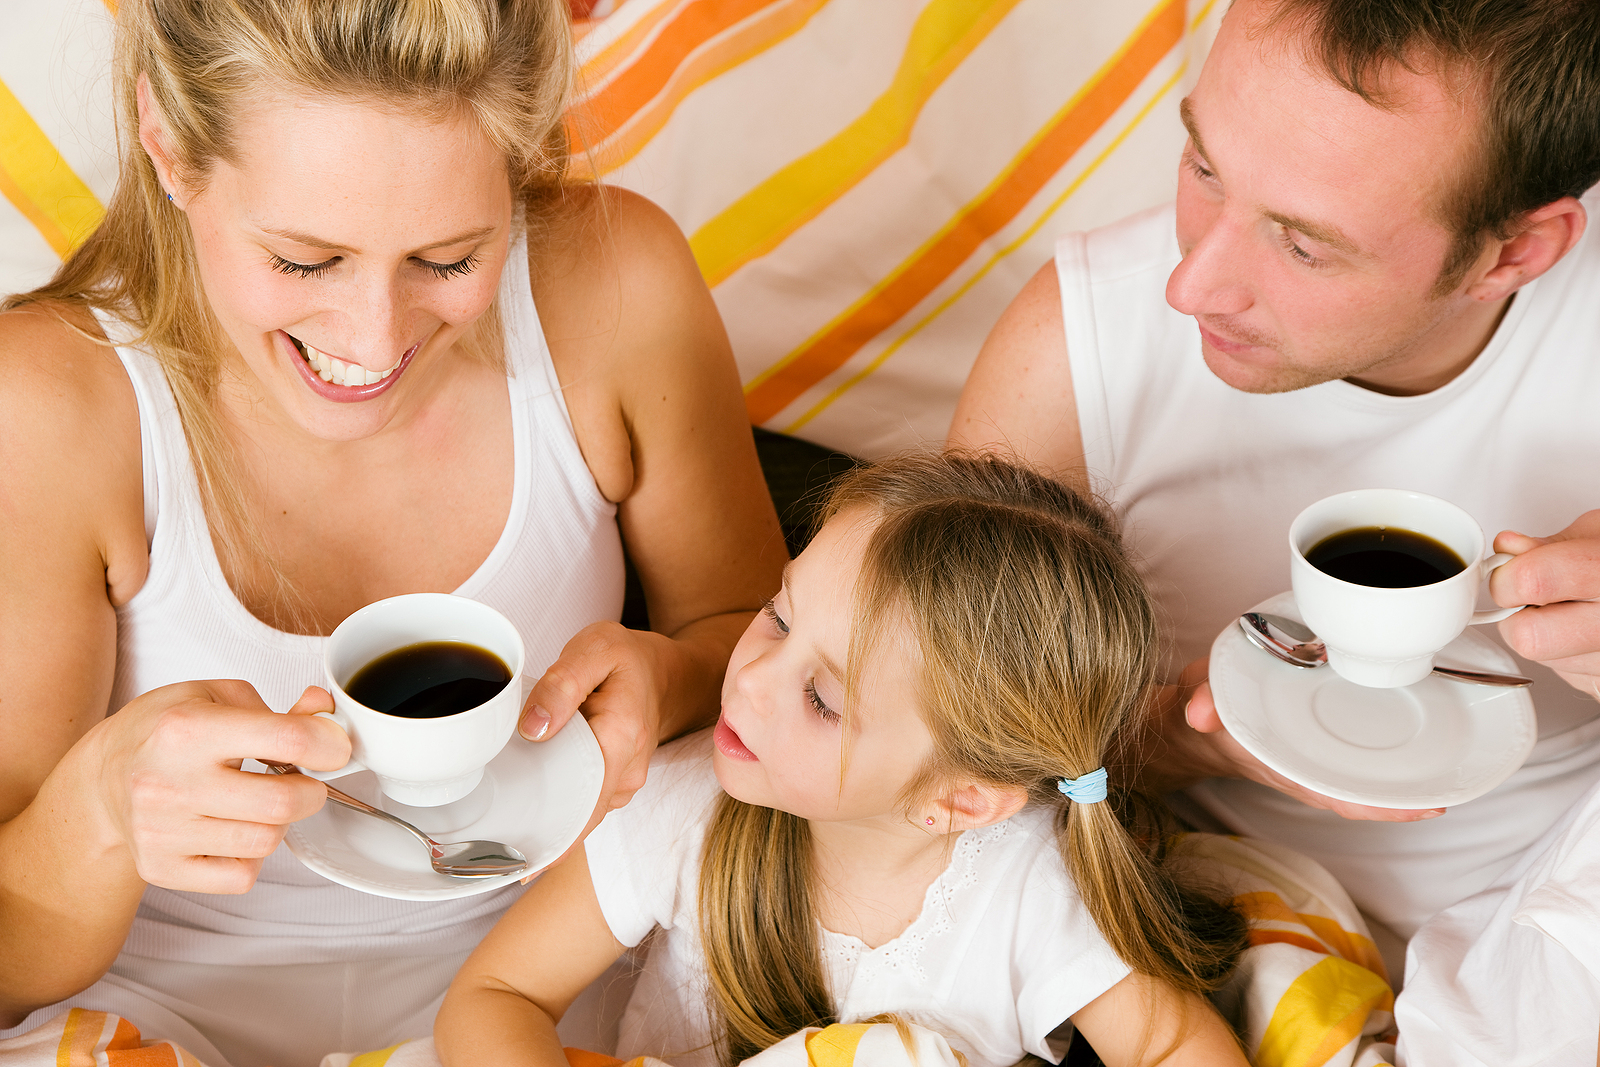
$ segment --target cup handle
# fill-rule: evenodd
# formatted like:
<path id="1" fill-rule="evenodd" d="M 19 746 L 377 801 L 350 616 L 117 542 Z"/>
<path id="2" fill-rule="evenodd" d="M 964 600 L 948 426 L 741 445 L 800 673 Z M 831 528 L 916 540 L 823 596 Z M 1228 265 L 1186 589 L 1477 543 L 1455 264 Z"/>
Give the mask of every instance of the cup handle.
<path id="1" fill-rule="evenodd" d="M 1469 622 L 1474 625 L 1498 622 L 1521 610 L 1528 605 L 1519 605 L 1511 607 L 1487 609 L 1474 612 Z M 1483 573 L 1485 579 L 1495 569 L 1516 557 L 1507 553 L 1497 553 L 1482 561 Z"/>
<path id="2" fill-rule="evenodd" d="M 310 770 L 299 766 L 300 773 L 317 780 L 326 782 L 366 768 L 352 756 L 345 765 L 334 771 L 327 772 Z M 348 734 L 351 733 L 350 721 L 344 712 L 336 708 L 333 712 L 317 712 L 315 716 L 328 718 Z"/>

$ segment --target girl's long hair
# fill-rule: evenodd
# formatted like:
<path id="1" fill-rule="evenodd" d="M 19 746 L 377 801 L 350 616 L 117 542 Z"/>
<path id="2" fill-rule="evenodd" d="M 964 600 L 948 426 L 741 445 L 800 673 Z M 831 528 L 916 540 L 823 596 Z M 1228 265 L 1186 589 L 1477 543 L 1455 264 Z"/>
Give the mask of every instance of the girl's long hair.
<path id="1" fill-rule="evenodd" d="M 1025 468 L 985 456 L 906 456 L 851 474 L 831 494 L 825 513 L 864 510 L 875 517 L 858 580 L 846 679 L 847 718 L 858 679 L 881 634 L 908 625 L 917 639 L 921 710 L 933 738 L 934 755 L 901 797 L 908 812 L 950 781 L 969 780 L 1023 788 L 1032 802 L 1055 808 L 1058 847 L 1083 900 L 1108 943 L 1132 968 L 1186 992 L 1208 993 L 1230 974 L 1246 941 L 1245 922 L 1235 911 L 1176 879 L 1163 864 L 1165 841 L 1157 804 L 1138 795 L 1115 759 L 1141 721 L 1153 686 L 1159 642 L 1153 606 L 1108 514 L 1083 495 Z M 809 835 L 804 819 L 723 797 L 709 827 L 700 882 L 700 920 L 721 1060 L 732 1065 L 804 1027 L 836 1021 L 818 950 Z M 1081 805 L 1067 801 L 1056 785 L 1104 766 L 1112 770 L 1108 802 Z"/>
<path id="2" fill-rule="evenodd" d="M 137 82 L 144 75 L 184 181 L 202 185 L 217 163 L 238 161 L 237 119 L 243 106 L 273 90 L 357 99 L 432 117 L 468 113 L 504 154 L 513 190 L 534 216 L 557 209 L 569 155 L 562 121 L 573 77 L 567 0 L 124 0 L 118 5 L 114 84 L 121 159 L 118 183 L 102 222 L 45 286 L 5 301 L 5 309 L 31 304 L 100 308 L 131 324 L 135 343 L 153 354 L 166 372 L 184 426 L 219 557 L 232 581 L 264 562 L 276 588 L 255 591 L 282 613 L 297 617 L 294 593 L 263 549 L 245 506 L 249 496 L 215 407 L 222 354 L 229 345 L 202 291 L 187 217 L 169 201 L 138 138 Z M 477 358 L 500 362 L 498 316 L 491 311 L 464 345 Z"/>

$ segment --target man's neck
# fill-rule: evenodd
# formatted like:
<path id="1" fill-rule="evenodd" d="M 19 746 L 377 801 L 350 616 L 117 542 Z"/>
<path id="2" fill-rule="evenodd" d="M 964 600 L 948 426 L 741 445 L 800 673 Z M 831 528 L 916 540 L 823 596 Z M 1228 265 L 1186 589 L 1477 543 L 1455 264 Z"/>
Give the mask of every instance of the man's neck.
<path id="1" fill-rule="evenodd" d="M 1365 374 L 1344 380 L 1364 389 L 1389 396 L 1414 396 L 1431 392 L 1447 384 L 1465 371 L 1489 344 L 1514 298 L 1514 294 L 1495 304 L 1470 303 L 1461 313 L 1441 321 L 1435 330 L 1430 331 L 1420 346 L 1385 365 L 1375 367 Z"/>

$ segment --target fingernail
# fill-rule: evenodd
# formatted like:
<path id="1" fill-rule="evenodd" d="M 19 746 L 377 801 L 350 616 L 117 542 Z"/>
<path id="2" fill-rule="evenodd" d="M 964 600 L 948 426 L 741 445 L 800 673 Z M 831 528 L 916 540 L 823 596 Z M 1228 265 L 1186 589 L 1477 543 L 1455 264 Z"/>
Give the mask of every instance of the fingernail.
<path id="1" fill-rule="evenodd" d="M 1446 809 L 1441 808 L 1429 810 L 1423 813 L 1418 820 L 1423 820 L 1435 818 L 1444 814 Z"/>
<path id="2" fill-rule="evenodd" d="M 542 741 L 550 729 L 551 719 L 548 713 L 536 704 L 523 719 L 520 725 L 520 733 L 527 739 L 533 741 Z"/>

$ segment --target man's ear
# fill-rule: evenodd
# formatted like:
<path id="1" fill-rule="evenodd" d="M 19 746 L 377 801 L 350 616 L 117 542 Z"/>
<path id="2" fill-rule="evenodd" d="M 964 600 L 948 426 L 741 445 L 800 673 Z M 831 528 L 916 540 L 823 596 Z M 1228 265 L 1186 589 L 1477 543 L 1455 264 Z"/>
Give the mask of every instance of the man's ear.
<path id="1" fill-rule="evenodd" d="M 1586 210 L 1576 198 L 1568 196 L 1529 212 L 1520 219 L 1512 237 L 1490 243 L 1498 252 L 1484 274 L 1467 288 L 1467 296 L 1487 302 L 1502 300 L 1547 271 L 1578 243 L 1586 227 Z"/>
<path id="2" fill-rule="evenodd" d="M 1027 803 L 1028 795 L 1025 787 L 969 782 L 947 790 L 928 805 L 928 816 L 922 821 L 932 818 L 930 829 L 942 833 L 960 832 L 996 824 L 1016 814 Z"/>
<path id="3" fill-rule="evenodd" d="M 168 195 L 180 209 L 184 206 L 184 189 L 178 178 L 164 117 L 150 89 L 147 74 L 140 74 L 136 84 L 136 95 L 140 143 L 152 161 L 159 181 Z"/>

